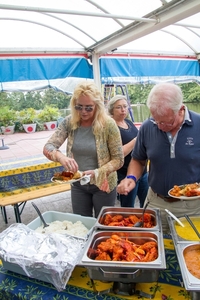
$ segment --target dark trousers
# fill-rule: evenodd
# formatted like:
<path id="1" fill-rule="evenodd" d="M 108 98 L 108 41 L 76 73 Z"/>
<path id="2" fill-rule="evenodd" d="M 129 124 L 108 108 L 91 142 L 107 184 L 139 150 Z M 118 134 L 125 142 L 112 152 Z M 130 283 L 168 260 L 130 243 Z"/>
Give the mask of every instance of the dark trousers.
<path id="1" fill-rule="evenodd" d="M 136 187 L 131 191 L 130 191 L 128 195 L 118 195 L 118 198 L 120 202 L 122 207 L 134 207 L 135 203 L 136 196 L 138 196 L 140 207 L 143 207 L 147 194 L 149 186 L 148 183 L 148 173 L 145 173 L 137 182 Z M 123 179 L 127 176 L 126 175 L 118 173 L 118 183 Z"/>
<path id="2" fill-rule="evenodd" d="M 112 191 L 109 193 L 101 191 L 96 185 L 91 184 L 81 185 L 78 181 L 71 186 L 71 196 L 73 213 L 75 214 L 79 214 L 83 216 L 95 217 L 97 218 L 99 214 L 102 207 L 105 206 L 114 206 L 115 204 L 117 192 L 116 194 L 116 188 Z"/>

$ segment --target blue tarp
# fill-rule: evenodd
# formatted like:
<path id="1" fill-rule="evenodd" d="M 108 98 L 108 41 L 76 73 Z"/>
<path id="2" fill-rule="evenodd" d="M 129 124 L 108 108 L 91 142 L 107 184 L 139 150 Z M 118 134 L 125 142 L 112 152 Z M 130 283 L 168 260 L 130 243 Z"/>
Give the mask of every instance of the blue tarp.
<path id="1" fill-rule="evenodd" d="M 5 54 L 0 56 L 0 91 L 31 90 L 41 89 L 49 87 L 53 87 L 63 91 L 70 92 L 74 89 L 69 89 L 69 83 L 70 79 L 74 82 L 79 79 L 93 79 L 93 68 L 84 55 L 74 55 L 52 56 L 43 54 L 42 56 L 36 55 L 16 55 L 10 56 Z M 146 57 L 112 56 L 101 56 L 99 60 L 100 68 L 100 76 L 102 84 L 119 83 L 131 84 L 140 83 L 154 83 L 158 81 L 170 79 L 174 81 L 181 82 L 195 81 L 200 84 L 200 64 L 196 58 L 187 58 L 153 57 L 144 56 Z"/>
<path id="2" fill-rule="evenodd" d="M 166 76 L 200 76 L 200 65 L 198 61 L 189 59 L 188 60 L 172 59 L 146 59 L 142 58 L 138 59 L 128 58 L 100 58 L 101 77 L 149 77 L 153 76 L 154 77 L 159 76 L 157 77 Z"/>
<path id="3" fill-rule="evenodd" d="M 40 57 L 36 58 L 30 58 L 16 58 L 0 59 L 0 81 L 3 82 L 24 81 L 35 80 L 48 80 L 64 78 L 68 77 L 87 78 L 93 78 L 93 72 L 92 67 L 85 58 L 81 57 L 67 57 L 57 58 L 53 57 L 49 58 L 44 58 Z"/>

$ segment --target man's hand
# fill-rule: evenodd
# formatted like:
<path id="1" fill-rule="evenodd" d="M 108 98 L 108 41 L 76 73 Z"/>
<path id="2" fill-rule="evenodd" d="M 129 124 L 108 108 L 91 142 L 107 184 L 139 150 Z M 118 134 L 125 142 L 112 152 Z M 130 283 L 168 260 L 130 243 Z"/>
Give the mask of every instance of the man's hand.
<path id="1" fill-rule="evenodd" d="M 128 195 L 128 194 L 131 190 L 135 188 L 136 184 L 135 181 L 129 178 L 126 178 L 122 180 L 117 187 L 117 192 L 120 194 Z"/>

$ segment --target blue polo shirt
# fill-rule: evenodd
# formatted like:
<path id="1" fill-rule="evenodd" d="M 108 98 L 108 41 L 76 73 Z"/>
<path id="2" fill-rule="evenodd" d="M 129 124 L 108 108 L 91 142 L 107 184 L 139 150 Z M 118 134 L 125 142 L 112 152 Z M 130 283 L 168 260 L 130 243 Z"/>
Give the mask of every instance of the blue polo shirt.
<path id="1" fill-rule="evenodd" d="M 200 115 L 192 111 L 188 111 L 187 107 L 185 107 L 185 120 L 181 128 L 177 134 L 173 139 L 170 137 L 170 133 L 166 133 L 159 129 L 157 125 L 153 123 L 151 118 L 143 122 L 143 123 L 139 130 L 135 146 L 132 153 L 132 158 L 140 160 L 150 160 L 149 175 L 149 185 L 153 190 L 155 192 L 164 196 L 168 196 L 168 191 L 175 185 L 179 185 L 197 182 L 200 182 Z"/>

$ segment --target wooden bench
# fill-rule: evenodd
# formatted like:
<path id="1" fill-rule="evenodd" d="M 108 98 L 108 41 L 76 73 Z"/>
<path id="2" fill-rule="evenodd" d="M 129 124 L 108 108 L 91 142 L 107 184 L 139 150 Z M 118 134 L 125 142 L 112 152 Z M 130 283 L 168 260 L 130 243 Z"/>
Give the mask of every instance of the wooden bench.
<path id="1" fill-rule="evenodd" d="M 0 204 L 2 215 L 6 224 L 8 223 L 7 218 L 6 210 L 6 206 L 11 205 L 14 207 L 14 212 L 17 223 L 21 223 L 21 215 L 23 211 L 25 205 L 27 201 L 71 190 L 70 189 L 70 184 L 58 184 L 51 182 L 51 179 L 54 174 L 63 170 L 63 167 L 59 163 L 51 162 L 43 163 L 33 166 L 20 167 L 13 169 L 0 171 Z"/>

